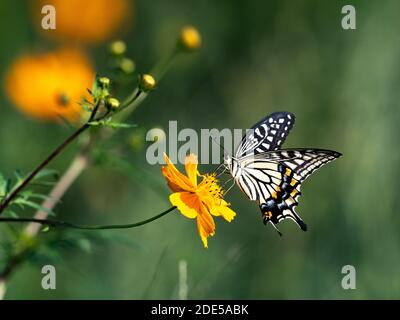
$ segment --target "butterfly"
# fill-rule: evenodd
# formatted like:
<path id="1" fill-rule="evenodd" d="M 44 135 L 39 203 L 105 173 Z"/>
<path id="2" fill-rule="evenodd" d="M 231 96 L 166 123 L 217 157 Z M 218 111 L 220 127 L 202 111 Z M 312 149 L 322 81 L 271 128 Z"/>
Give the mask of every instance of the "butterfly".
<path id="1" fill-rule="evenodd" d="M 225 155 L 224 160 L 225 169 L 229 171 L 234 181 L 249 199 L 258 203 L 261 211 L 264 224 L 271 223 L 280 235 L 282 234 L 275 225 L 285 219 L 292 219 L 304 232 L 308 227 L 295 211 L 301 193 L 300 189 L 302 184 L 311 174 L 322 166 L 340 157 L 341 153 L 335 151 L 309 148 L 280 149 L 295 122 L 295 116 L 288 112 L 276 112 L 269 115 L 254 125 L 242 139 L 233 155 Z"/>

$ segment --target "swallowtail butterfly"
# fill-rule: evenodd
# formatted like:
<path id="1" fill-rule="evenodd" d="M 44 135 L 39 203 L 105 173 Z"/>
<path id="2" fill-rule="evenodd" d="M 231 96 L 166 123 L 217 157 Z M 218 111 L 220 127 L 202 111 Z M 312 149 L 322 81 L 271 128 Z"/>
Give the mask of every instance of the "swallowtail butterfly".
<path id="1" fill-rule="evenodd" d="M 225 167 L 230 173 L 237 184 L 250 200 L 258 202 L 261 210 L 264 224 L 270 222 L 281 235 L 275 225 L 287 218 L 293 220 L 304 232 L 308 227 L 293 209 L 298 205 L 298 200 L 301 194 L 300 189 L 304 180 L 315 171 L 325 164 L 341 156 L 339 152 L 328 150 L 307 148 L 291 149 L 281 149 L 282 145 L 293 126 L 295 121 L 295 116 L 288 112 L 275 112 L 261 120 L 248 131 L 237 148 L 233 156 L 225 155 L 224 161 Z"/>

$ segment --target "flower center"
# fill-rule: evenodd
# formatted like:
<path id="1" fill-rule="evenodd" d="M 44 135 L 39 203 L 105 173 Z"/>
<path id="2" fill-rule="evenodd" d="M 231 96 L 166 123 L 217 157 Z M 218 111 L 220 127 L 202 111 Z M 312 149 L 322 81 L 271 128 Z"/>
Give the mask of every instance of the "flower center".
<path id="1" fill-rule="evenodd" d="M 215 200 L 220 200 L 223 196 L 223 192 L 222 188 L 218 185 L 218 181 L 215 174 L 207 174 L 203 176 L 203 180 L 201 183 L 201 189 L 202 189 L 209 194 L 208 195 L 212 197 Z"/>
<path id="2" fill-rule="evenodd" d="M 58 93 L 56 96 L 56 102 L 58 106 L 63 107 L 67 107 L 70 101 L 70 100 L 67 94 L 63 93 Z"/>

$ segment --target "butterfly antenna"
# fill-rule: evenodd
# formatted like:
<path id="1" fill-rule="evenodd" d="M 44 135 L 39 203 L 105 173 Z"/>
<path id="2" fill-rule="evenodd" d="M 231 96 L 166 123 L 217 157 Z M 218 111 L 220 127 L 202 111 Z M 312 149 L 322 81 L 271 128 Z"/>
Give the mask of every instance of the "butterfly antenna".
<path id="1" fill-rule="evenodd" d="M 223 161 L 222 163 L 217 166 L 217 167 L 213 172 L 213 173 L 217 173 L 220 168 L 224 165 Z"/>
<path id="2" fill-rule="evenodd" d="M 222 184 L 222 187 L 225 187 L 227 183 L 228 183 L 233 180 L 233 177 L 229 179 Z"/>
<path id="3" fill-rule="evenodd" d="M 226 172 L 227 169 L 225 168 L 215 176 L 217 177 L 217 178 Z"/>
<path id="4" fill-rule="evenodd" d="M 282 236 L 282 234 L 273 222 L 271 220 L 268 222 L 270 222 L 279 235 L 280 236 Z"/>
<path id="5" fill-rule="evenodd" d="M 232 185 L 225 191 L 224 192 L 224 196 L 226 196 L 229 191 L 234 187 L 235 183 L 235 181 L 233 181 Z M 227 182 L 231 181 L 233 179 L 230 179 L 224 183 L 224 187 L 225 186 Z"/>

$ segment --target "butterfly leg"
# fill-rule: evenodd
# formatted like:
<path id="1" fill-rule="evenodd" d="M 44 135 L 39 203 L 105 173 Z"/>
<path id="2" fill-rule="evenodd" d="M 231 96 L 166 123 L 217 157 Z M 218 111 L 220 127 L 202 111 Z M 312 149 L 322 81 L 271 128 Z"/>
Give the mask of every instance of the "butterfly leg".
<path id="1" fill-rule="evenodd" d="M 217 174 L 216 173 L 216 178 L 220 177 L 221 175 L 225 173 L 227 169 L 225 167 L 222 171 Z"/>
<path id="2" fill-rule="evenodd" d="M 234 186 L 236 182 L 235 181 L 233 178 L 230 178 L 230 179 L 226 181 L 223 185 L 224 187 L 229 181 L 233 180 L 233 183 L 229 187 L 224 193 L 225 196 Z"/>

